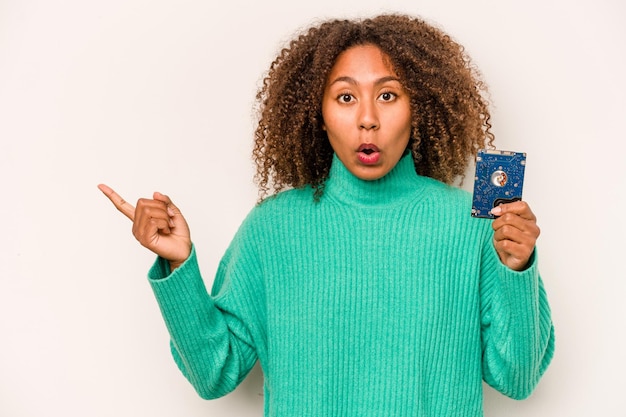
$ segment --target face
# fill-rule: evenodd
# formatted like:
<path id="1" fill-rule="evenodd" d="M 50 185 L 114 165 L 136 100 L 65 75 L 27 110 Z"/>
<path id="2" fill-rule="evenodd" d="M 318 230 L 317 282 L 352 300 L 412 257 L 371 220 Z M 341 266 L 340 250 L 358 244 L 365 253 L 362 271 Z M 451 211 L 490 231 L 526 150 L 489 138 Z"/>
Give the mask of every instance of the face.
<path id="1" fill-rule="evenodd" d="M 408 145 L 411 129 L 411 118 L 410 101 L 397 76 L 386 57 L 378 47 L 371 45 L 351 47 L 339 55 L 327 79 L 322 104 L 323 127 L 327 134 L 331 145 L 338 157 L 351 173 L 360 179 L 375 180 L 385 176 L 397 163 Z"/>

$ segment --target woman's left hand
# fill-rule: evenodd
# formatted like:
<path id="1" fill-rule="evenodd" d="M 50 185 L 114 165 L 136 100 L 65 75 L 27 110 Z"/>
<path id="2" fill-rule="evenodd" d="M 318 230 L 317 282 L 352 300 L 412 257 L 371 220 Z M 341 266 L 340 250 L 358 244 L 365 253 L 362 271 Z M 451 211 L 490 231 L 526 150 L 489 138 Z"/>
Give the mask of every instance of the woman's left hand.
<path id="1" fill-rule="evenodd" d="M 540 234 L 540 230 L 536 222 L 536 218 L 529 206 L 525 201 L 518 201 L 513 203 L 503 204 L 493 209 L 491 213 L 498 217 L 493 222 L 492 226 L 494 230 L 494 246 L 502 263 L 514 270 L 519 271 L 524 270 L 528 265 L 531 256 L 534 250 L 536 241 Z"/>

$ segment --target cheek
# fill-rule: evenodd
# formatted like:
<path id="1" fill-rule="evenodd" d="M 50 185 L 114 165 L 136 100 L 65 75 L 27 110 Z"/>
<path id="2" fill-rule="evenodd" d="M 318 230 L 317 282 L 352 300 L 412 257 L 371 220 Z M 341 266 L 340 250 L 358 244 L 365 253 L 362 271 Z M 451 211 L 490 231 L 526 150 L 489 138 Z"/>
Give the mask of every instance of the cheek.
<path id="1" fill-rule="evenodd" d="M 402 117 L 398 118 L 398 120 L 402 122 L 400 122 L 398 128 L 399 132 L 402 132 L 403 137 L 405 134 L 407 141 L 409 140 L 412 128 L 411 123 L 412 115 L 409 109 Z"/>
<path id="2" fill-rule="evenodd" d="M 328 98 L 323 101 L 321 106 L 322 120 L 324 128 L 329 134 L 338 135 L 346 134 L 350 130 L 353 125 L 353 111 L 345 108 L 337 103 L 334 98 Z"/>
<path id="3" fill-rule="evenodd" d="M 343 130 L 342 125 L 342 121 L 340 117 L 338 117 L 337 112 L 327 111 L 322 113 L 323 121 L 323 127 L 329 136 L 332 135 L 338 135 Z"/>
<path id="4" fill-rule="evenodd" d="M 330 111 L 329 110 L 328 105 L 324 102 L 323 102 L 321 110 L 322 118 L 322 127 L 324 131 L 332 130 L 333 122 L 332 112 Z"/>

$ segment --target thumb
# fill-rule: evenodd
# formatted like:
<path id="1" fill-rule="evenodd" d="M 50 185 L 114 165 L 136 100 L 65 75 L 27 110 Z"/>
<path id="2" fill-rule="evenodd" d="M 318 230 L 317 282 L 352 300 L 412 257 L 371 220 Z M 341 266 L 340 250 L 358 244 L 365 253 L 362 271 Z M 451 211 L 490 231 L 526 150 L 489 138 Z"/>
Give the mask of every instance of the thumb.
<path id="1" fill-rule="evenodd" d="M 170 216 L 173 223 L 172 226 L 180 225 L 181 221 L 186 224 L 181 212 L 174 204 L 168 196 L 163 194 L 159 192 L 154 192 L 153 195 L 154 200 L 161 201 L 167 205 L 167 211 L 169 216 Z"/>

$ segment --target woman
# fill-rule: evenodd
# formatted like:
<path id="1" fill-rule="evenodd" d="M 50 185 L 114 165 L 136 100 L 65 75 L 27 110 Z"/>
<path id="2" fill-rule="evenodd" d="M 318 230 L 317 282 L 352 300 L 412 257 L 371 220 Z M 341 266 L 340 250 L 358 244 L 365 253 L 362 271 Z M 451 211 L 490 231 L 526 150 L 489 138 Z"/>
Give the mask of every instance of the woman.
<path id="1" fill-rule="evenodd" d="M 210 297 L 204 288 L 186 222 L 178 209 L 167 196 L 155 192 L 152 199 L 139 199 L 136 210 L 106 185 L 99 186 L 119 210 L 133 220 L 133 233 L 140 243 L 160 256 L 148 275 L 170 333 L 174 361 L 203 398 L 215 398 L 230 392 L 242 381 L 258 359 L 264 371 L 265 416 L 482 416 L 482 380 L 514 399 L 530 395 L 553 355 L 553 326 L 534 251 L 539 231 L 534 214 L 524 201 L 494 208 L 495 221 L 470 217 L 471 196 L 449 184 L 462 173 L 479 148 L 493 143 L 483 85 L 460 45 L 418 18 L 385 14 L 368 20 L 330 20 L 301 34 L 274 60 L 258 96 L 260 115 L 254 150 L 261 200 L 244 221 L 220 263 Z"/>

